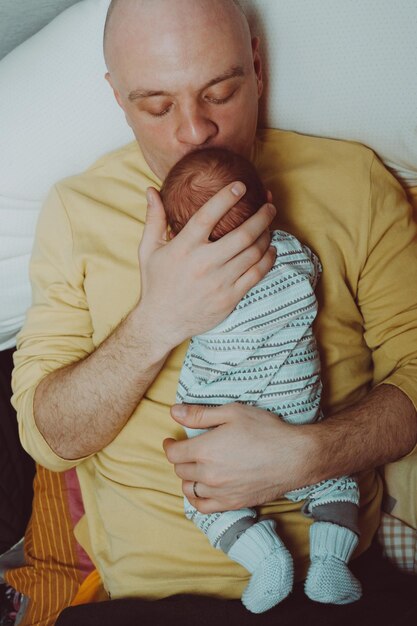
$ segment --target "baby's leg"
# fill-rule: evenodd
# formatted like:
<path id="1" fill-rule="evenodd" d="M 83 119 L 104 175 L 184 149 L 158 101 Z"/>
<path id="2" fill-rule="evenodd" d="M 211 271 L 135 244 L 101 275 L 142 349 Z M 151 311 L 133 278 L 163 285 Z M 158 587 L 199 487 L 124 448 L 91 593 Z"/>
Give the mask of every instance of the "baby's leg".
<path id="1" fill-rule="evenodd" d="M 358 543 L 359 530 L 357 526 L 359 494 L 357 483 L 350 477 L 345 476 L 340 478 L 322 482 L 316 485 L 292 492 L 286 496 L 294 500 L 307 499 L 303 509 L 304 513 L 315 520 L 310 529 L 310 555 L 311 563 L 305 584 L 305 591 L 309 598 L 317 602 L 339 604 L 346 604 L 357 601 L 361 597 L 362 593 L 360 582 L 353 576 L 347 565 Z"/>
<path id="2" fill-rule="evenodd" d="M 211 514 L 202 514 L 189 503 L 188 498 L 184 498 L 185 515 L 201 530 L 206 534 L 212 546 L 223 551 L 233 560 L 247 569 L 252 575 L 248 584 L 242 596 L 242 601 L 248 610 L 254 613 L 261 613 L 273 607 L 285 598 L 292 591 L 293 581 L 293 563 L 290 554 L 275 532 L 275 522 L 268 520 L 257 522 L 255 510 L 248 508 Z M 192 437 L 203 432 L 186 428 L 187 437 Z"/>
<path id="3" fill-rule="evenodd" d="M 242 601 L 248 610 L 254 613 L 261 613 L 273 607 L 286 597 L 292 589 L 293 583 L 293 564 L 291 556 L 275 531 L 275 522 L 271 520 L 256 521 L 256 512 L 252 509 L 244 509 L 211 514 L 200 514 L 184 497 L 185 511 L 187 518 L 193 521 L 207 536 L 210 542 L 214 547 L 223 551 L 233 560 L 247 569 L 252 575 L 248 584 L 242 596 Z"/>

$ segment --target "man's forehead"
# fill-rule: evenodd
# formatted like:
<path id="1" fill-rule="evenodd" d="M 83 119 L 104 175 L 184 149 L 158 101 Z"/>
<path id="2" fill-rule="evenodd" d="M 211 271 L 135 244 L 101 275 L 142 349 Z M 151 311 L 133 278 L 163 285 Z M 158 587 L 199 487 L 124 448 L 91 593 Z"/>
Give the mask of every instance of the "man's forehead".
<path id="1" fill-rule="evenodd" d="M 110 5 L 105 27 L 104 46 L 106 61 L 112 56 L 120 56 L 123 48 L 134 40 L 138 43 L 143 42 L 146 51 L 162 42 L 161 39 L 170 35 L 173 42 L 175 35 L 179 41 L 198 37 L 207 41 L 214 35 L 218 36 L 223 31 L 226 39 L 247 38 L 248 34 L 248 28 L 246 19 L 234 0 L 114 0 Z"/>

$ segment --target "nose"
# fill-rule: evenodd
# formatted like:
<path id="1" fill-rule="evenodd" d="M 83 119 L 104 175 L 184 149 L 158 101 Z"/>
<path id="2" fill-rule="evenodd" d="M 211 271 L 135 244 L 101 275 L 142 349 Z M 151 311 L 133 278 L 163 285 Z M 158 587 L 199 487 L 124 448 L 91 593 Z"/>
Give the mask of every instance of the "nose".
<path id="1" fill-rule="evenodd" d="M 204 106 L 195 104 L 184 109 L 179 114 L 177 133 L 177 138 L 180 143 L 193 147 L 203 146 L 218 134 L 218 128 L 216 124 L 206 113 Z"/>

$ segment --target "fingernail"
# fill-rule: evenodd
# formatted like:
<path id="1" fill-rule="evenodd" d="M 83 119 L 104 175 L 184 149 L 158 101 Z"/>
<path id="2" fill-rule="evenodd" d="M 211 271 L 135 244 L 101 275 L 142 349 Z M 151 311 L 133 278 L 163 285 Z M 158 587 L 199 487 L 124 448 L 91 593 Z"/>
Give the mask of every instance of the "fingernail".
<path id="1" fill-rule="evenodd" d="M 246 190 L 246 188 L 244 184 L 240 182 L 235 182 L 232 187 L 231 190 L 231 191 L 234 195 L 239 197 L 240 196 L 244 194 Z"/>
<path id="2" fill-rule="evenodd" d="M 146 191 L 146 197 L 148 205 L 148 206 L 152 206 L 153 204 L 153 197 L 151 192 L 149 188 Z"/>
<path id="3" fill-rule="evenodd" d="M 272 218 L 272 219 L 276 216 L 277 212 L 277 210 L 275 206 L 269 202 L 268 201 L 267 207 L 268 205 L 269 214 Z"/>
<path id="4" fill-rule="evenodd" d="M 175 417 L 182 418 L 186 417 L 187 411 L 186 406 L 181 404 L 176 404 L 178 405 L 174 405 L 171 409 L 171 414 Z"/>

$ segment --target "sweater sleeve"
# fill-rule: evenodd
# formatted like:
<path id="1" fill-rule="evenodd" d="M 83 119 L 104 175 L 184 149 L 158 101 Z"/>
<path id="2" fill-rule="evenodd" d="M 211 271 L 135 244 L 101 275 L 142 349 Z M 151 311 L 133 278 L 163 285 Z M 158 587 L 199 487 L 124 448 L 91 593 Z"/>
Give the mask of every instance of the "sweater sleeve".
<path id="1" fill-rule="evenodd" d="M 93 351 L 92 324 L 83 286 L 84 276 L 83 268 L 76 265 L 73 256 L 73 240 L 70 222 L 57 188 L 53 188 L 40 214 L 30 266 L 30 275 L 32 287 L 32 305 L 27 314 L 25 325 L 18 336 L 14 370 L 12 380 L 13 391 L 12 404 L 16 408 L 22 445 L 37 462 L 47 468 L 56 471 L 63 471 L 75 465 L 83 459 L 67 461 L 56 455 L 37 428 L 33 411 L 33 401 L 37 385 L 49 373 L 86 357 Z"/>
<path id="2" fill-rule="evenodd" d="M 396 386 L 406 394 L 417 409 L 417 228 L 412 218 L 412 213 L 403 190 L 395 180 L 375 158 L 371 168 L 370 179 L 368 241 L 368 255 L 361 272 L 357 294 L 358 302 L 363 318 L 365 341 L 372 351 L 374 367 L 374 385 L 384 383 Z"/>

